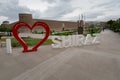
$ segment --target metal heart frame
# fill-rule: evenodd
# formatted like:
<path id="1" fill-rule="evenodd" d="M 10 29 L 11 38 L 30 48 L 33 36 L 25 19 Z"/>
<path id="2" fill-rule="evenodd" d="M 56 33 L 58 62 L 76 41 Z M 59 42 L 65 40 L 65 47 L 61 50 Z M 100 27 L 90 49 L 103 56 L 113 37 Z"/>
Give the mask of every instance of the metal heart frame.
<path id="1" fill-rule="evenodd" d="M 49 37 L 50 31 L 49 27 L 46 23 L 42 22 L 38 22 L 34 23 L 32 27 L 29 27 L 31 26 L 24 22 L 19 22 L 17 23 L 13 26 L 13 27 L 12 31 L 13 35 L 20 43 L 23 47 L 23 52 L 30 52 L 37 51 L 38 47 L 44 43 L 47 39 Z M 24 40 L 18 35 L 20 33 L 18 31 L 21 26 L 22 28 L 22 26 L 26 27 L 32 31 L 32 29 L 36 27 L 37 26 L 43 27 L 45 29 L 46 33 L 45 37 L 37 44 L 31 49 L 28 49 L 28 46 Z"/>

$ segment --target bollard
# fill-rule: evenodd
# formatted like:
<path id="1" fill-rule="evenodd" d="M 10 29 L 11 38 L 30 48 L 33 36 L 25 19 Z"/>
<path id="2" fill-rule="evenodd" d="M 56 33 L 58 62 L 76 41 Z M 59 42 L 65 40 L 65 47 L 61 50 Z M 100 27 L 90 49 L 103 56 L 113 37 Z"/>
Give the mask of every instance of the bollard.
<path id="1" fill-rule="evenodd" d="M 11 39 L 6 39 L 6 50 L 8 54 L 12 53 L 11 43 Z"/>

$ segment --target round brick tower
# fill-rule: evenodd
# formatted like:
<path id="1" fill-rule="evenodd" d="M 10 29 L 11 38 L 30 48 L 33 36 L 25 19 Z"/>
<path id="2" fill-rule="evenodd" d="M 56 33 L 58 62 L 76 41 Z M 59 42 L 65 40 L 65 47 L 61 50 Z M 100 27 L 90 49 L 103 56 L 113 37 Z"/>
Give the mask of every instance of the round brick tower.
<path id="1" fill-rule="evenodd" d="M 19 21 L 21 22 L 25 22 L 31 25 L 32 23 L 32 14 L 30 14 L 20 13 L 19 16 Z"/>
<path id="2" fill-rule="evenodd" d="M 24 22 L 30 25 L 32 25 L 32 14 L 30 14 L 20 13 L 19 16 L 19 22 Z M 25 27 L 21 27 L 19 30 L 19 32 L 30 32 L 30 30 L 29 29 Z"/>

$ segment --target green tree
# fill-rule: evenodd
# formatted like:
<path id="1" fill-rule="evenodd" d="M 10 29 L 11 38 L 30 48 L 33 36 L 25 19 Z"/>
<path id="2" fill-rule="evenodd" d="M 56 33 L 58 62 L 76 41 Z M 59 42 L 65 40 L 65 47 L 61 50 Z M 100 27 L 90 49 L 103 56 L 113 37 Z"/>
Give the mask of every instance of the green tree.
<path id="1" fill-rule="evenodd" d="M 120 32 L 120 22 L 118 21 L 109 20 L 108 22 L 107 20 L 107 24 L 108 28 L 116 32 Z"/>
<path id="2" fill-rule="evenodd" d="M 12 28 L 0 27 L 0 32 L 7 32 L 7 35 L 10 36 L 12 35 Z M 3 36 L 2 34 L 1 36 Z"/>

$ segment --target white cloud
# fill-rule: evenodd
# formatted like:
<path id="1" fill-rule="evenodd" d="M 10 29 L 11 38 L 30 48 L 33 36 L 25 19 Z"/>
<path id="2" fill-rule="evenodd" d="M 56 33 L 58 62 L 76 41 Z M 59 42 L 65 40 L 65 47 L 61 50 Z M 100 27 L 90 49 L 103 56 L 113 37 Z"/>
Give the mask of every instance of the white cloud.
<path id="1" fill-rule="evenodd" d="M 4 20 L 5 22 L 8 18 L 9 17 L 1 16 L 0 17 L 0 25 Z"/>
<path id="2" fill-rule="evenodd" d="M 13 21 L 18 20 L 18 13 L 25 13 L 27 12 L 33 14 L 33 17 L 36 18 L 50 19 L 59 20 L 70 20 L 75 21 L 79 19 L 79 14 L 83 13 L 85 16 L 85 20 L 94 21 L 98 20 L 99 21 L 107 20 L 111 19 L 115 19 L 120 18 L 120 9 L 119 11 L 120 5 L 120 0 L 103 0 L 105 1 L 99 0 L 1 0 L 0 3 L 0 16 L 3 16 L 8 18 L 8 20 Z"/>
<path id="3" fill-rule="evenodd" d="M 26 0 L 28 1 L 24 0 L 19 0 L 19 6 L 25 6 L 33 10 L 38 10 L 43 13 L 44 12 L 50 7 L 52 7 L 56 5 L 54 3 L 51 3 L 51 4 L 43 0 Z"/>
<path id="4" fill-rule="evenodd" d="M 78 9 L 74 10 L 73 12 L 63 15 L 62 18 L 69 18 L 76 17 L 77 15 L 77 17 L 81 14 L 79 13 L 83 13 Z"/>

